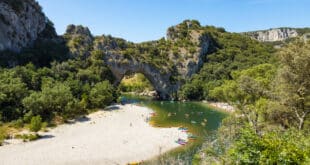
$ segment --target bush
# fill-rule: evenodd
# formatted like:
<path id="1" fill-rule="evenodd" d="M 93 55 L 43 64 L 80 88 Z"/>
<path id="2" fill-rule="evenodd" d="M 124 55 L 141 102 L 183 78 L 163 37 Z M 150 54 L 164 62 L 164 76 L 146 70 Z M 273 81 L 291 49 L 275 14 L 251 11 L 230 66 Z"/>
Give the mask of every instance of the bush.
<path id="1" fill-rule="evenodd" d="M 40 136 L 37 134 L 21 134 L 23 135 L 18 134 L 20 135 L 15 135 L 14 139 L 15 138 L 18 139 L 22 139 L 24 142 L 37 140 Z"/>
<path id="2" fill-rule="evenodd" d="M 229 151 L 230 159 L 234 162 L 238 164 L 302 164 L 309 161 L 310 155 L 310 147 L 309 138 L 305 135 L 295 130 L 287 130 L 286 132 L 274 131 L 266 133 L 262 136 L 256 135 L 252 130 L 244 129 L 234 145 Z"/>
<path id="3" fill-rule="evenodd" d="M 199 100 L 203 99 L 203 97 L 204 93 L 202 84 L 203 84 L 202 82 L 198 81 L 195 80 L 195 81 L 184 85 L 181 90 L 180 93 L 180 99 L 189 100 Z"/>
<path id="4" fill-rule="evenodd" d="M 24 125 L 24 123 L 22 119 L 18 119 L 18 120 L 12 122 L 11 125 L 12 127 L 17 128 L 22 128 Z"/>
<path id="5" fill-rule="evenodd" d="M 23 102 L 24 107 L 33 115 L 39 115 L 45 120 L 51 119 L 55 114 L 58 115 L 63 115 L 65 112 L 66 108 L 69 103 L 74 102 L 74 98 L 68 86 L 61 83 L 54 83 L 54 84 L 50 86 L 48 85 L 44 86 L 41 92 L 37 92 L 33 93 L 29 96 L 24 99 Z"/>
<path id="6" fill-rule="evenodd" d="M 0 126 L 0 146 L 1 146 L 3 142 L 7 137 L 6 131 L 2 128 Z"/>
<path id="7" fill-rule="evenodd" d="M 91 107 L 96 108 L 103 108 L 108 105 L 112 103 L 116 98 L 116 93 L 114 88 L 108 81 L 104 81 L 100 83 L 98 83 L 96 84 L 94 88 L 93 87 L 90 93 L 89 99 L 91 104 Z"/>
<path id="8" fill-rule="evenodd" d="M 37 132 L 41 129 L 42 125 L 42 118 L 39 116 L 34 116 L 36 117 L 32 117 L 30 125 L 30 130 L 34 132 Z"/>

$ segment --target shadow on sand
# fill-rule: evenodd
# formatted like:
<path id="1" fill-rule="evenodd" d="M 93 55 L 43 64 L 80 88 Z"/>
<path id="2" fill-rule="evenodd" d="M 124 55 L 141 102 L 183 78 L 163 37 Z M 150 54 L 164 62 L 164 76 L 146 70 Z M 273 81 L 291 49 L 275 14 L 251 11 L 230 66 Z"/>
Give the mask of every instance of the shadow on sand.
<path id="1" fill-rule="evenodd" d="M 40 135 L 40 138 L 37 140 L 42 140 L 54 138 L 56 136 L 52 135 Z"/>
<path id="2" fill-rule="evenodd" d="M 121 108 L 117 105 L 112 105 L 107 107 L 103 110 L 106 111 L 111 111 L 118 110 Z"/>

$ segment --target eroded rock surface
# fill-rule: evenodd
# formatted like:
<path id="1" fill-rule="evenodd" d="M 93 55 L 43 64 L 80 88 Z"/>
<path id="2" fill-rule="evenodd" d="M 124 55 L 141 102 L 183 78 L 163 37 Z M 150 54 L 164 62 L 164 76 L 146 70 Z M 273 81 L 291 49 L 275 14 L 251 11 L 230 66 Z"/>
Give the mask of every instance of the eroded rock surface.
<path id="1" fill-rule="evenodd" d="M 290 28 L 276 28 L 274 29 L 266 30 L 250 32 L 247 32 L 244 34 L 248 35 L 253 38 L 259 41 L 264 42 L 269 42 L 282 41 L 287 40 L 287 39 L 296 37 L 299 35 L 296 29 Z"/>
<path id="2" fill-rule="evenodd" d="M 0 51 L 6 50 L 10 50 L 15 52 L 19 52 L 23 48 L 29 46 L 37 39 L 39 35 L 45 28 L 48 21 L 41 9 L 38 3 L 34 0 L 1 0 L 0 3 Z"/>

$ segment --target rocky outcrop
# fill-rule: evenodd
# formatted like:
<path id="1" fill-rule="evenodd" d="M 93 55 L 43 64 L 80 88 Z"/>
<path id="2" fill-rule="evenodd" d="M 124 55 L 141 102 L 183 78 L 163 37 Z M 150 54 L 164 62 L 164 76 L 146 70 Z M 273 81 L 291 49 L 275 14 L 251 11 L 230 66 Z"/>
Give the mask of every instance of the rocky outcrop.
<path id="1" fill-rule="evenodd" d="M 298 36 L 298 33 L 296 29 L 290 28 L 276 28 L 274 29 L 258 31 L 249 32 L 243 33 L 259 41 L 264 42 L 269 42 L 282 41 L 286 40 L 290 38 L 293 38 Z"/>
<path id="2" fill-rule="evenodd" d="M 309 41 L 310 39 L 310 33 L 307 33 L 303 35 L 303 39 L 306 41 Z"/>
<path id="3" fill-rule="evenodd" d="M 174 52 L 170 49 L 168 56 L 172 63 L 172 68 L 174 69 L 167 72 L 163 72 L 162 68 L 155 67 L 152 63 L 144 62 L 139 59 L 139 57 L 134 56 L 126 57 L 122 52 L 122 47 L 117 43 L 123 43 L 126 41 L 119 39 L 117 42 L 108 36 L 97 37 L 94 43 L 93 50 L 101 50 L 104 54 L 104 60 L 116 78 L 116 84 L 118 84 L 123 78 L 126 75 L 134 73 L 142 73 L 151 83 L 161 99 L 172 99 L 183 84 L 188 79 L 195 73 L 197 72 L 203 63 L 203 60 L 208 51 L 210 43 L 210 40 L 208 35 L 201 32 L 200 30 L 192 28 L 192 24 L 185 22 L 187 27 L 181 29 L 178 25 L 172 28 L 175 30 L 167 33 L 167 42 L 171 43 L 171 47 L 177 47 L 179 51 Z M 177 33 L 182 30 L 183 31 L 187 31 L 188 35 L 181 40 Z M 190 43 L 191 47 L 190 48 L 179 46 L 180 42 L 185 40 Z M 178 77 L 175 81 L 171 81 L 173 77 Z"/>
<path id="4" fill-rule="evenodd" d="M 121 55 L 119 54 L 115 54 L 111 52 L 108 52 L 104 57 L 106 63 L 109 67 L 116 78 L 116 84 L 120 83 L 124 76 L 133 73 L 141 73 L 150 81 L 157 93 L 161 99 L 167 99 L 171 98 L 171 93 L 173 92 L 174 86 L 170 83 L 170 79 L 171 73 L 164 74 L 162 73 L 156 68 L 151 65 L 146 63 L 142 63 L 135 59 L 130 60 L 126 59 Z"/>
<path id="5" fill-rule="evenodd" d="M 23 48 L 29 46 L 37 39 L 39 35 L 45 28 L 48 21 L 41 9 L 38 3 L 34 0 L 1 0 L 0 3 L 0 51 L 7 50 L 18 52 Z"/>
<path id="6" fill-rule="evenodd" d="M 132 73 L 142 73 L 152 84 L 157 93 L 161 99 L 169 99 L 173 98 L 182 85 L 195 73 L 197 72 L 203 63 L 203 59 L 208 51 L 210 39 L 208 35 L 203 33 L 203 27 L 201 27 L 198 21 L 187 20 L 178 25 L 171 27 L 167 34 L 167 39 L 137 44 L 125 41 L 125 40 L 108 36 L 93 36 L 87 27 L 72 25 L 68 26 L 65 34 L 61 37 L 57 36 L 52 24 L 41 11 L 41 7 L 33 0 L 0 0 L 0 50 L 9 50 L 19 52 L 24 48 L 33 45 L 34 49 L 37 42 L 55 43 L 59 43 L 69 48 L 71 57 L 85 59 L 92 55 L 92 51 L 98 51 L 103 53 L 103 59 L 114 75 L 116 79 L 115 84 L 119 83 L 125 75 Z"/>
<path id="7" fill-rule="evenodd" d="M 69 25 L 67 28 L 66 32 L 64 35 L 64 37 L 67 41 L 67 45 L 70 50 L 71 54 L 71 56 L 75 57 L 79 57 L 86 58 L 90 55 L 90 49 L 91 49 L 93 44 L 94 38 L 89 29 L 80 25 Z"/>

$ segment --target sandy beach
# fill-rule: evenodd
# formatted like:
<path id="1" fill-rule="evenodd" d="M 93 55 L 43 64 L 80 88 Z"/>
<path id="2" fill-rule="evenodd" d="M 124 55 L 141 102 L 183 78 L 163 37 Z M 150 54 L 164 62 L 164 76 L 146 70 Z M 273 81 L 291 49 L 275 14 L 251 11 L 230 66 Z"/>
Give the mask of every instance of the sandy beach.
<path id="1" fill-rule="evenodd" d="M 146 160 L 177 147 L 181 146 L 174 142 L 179 138 L 186 139 L 187 135 L 176 128 L 155 128 L 151 126 L 146 122 L 146 118 L 150 116 L 151 110 L 145 107 L 128 104 L 129 105 L 116 105 L 109 107 L 109 111 L 99 111 L 89 115 L 85 118 L 74 123 L 61 125 L 45 133 L 40 133 L 44 137 L 39 140 L 31 142 L 6 145 L 0 147 L 0 165 L 72 165 L 70 164 L 85 165 L 109 165 L 118 164 L 122 165 L 131 162 Z"/>

